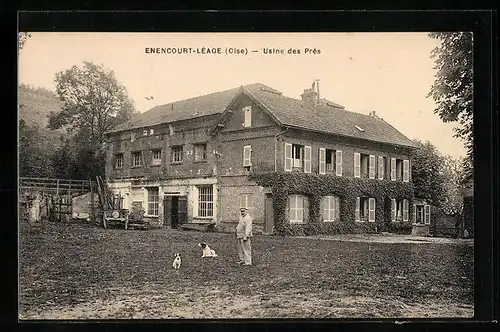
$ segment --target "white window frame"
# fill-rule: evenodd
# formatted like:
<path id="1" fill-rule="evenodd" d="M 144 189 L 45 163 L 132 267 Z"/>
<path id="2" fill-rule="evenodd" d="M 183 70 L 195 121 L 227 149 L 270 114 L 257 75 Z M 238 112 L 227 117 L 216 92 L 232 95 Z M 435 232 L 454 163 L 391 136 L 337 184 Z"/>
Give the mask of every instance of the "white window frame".
<path id="1" fill-rule="evenodd" d="M 304 150 L 303 148 L 304 154 L 303 162 L 304 168 L 304 173 L 311 173 L 311 168 L 312 150 L 311 146 L 304 146 Z"/>
<path id="2" fill-rule="evenodd" d="M 369 155 L 369 178 L 371 179 L 375 179 L 376 173 L 376 160 L 375 155 Z"/>
<path id="3" fill-rule="evenodd" d="M 253 193 L 241 193 L 239 196 L 239 208 L 245 208 L 248 210 L 248 214 L 251 216 L 253 216 L 254 203 L 254 197 Z"/>
<path id="4" fill-rule="evenodd" d="M 252 150 L 251 145 L 245 145 L 243 149 L 243 165 L 244 167 L 248 167 L 252 166 L 251 157 Z"/>
<path id="5" fill-rule="evenodd" d="M 181 145 L 171 146 L 171 151 L 172 157 L 171 162 L 174 163 L 182 163 L 183 161 L 183 146 Z"/>
<path id="6" fill-rule="evenodd" d="M 360 178 L 361 174 L 361 154 L 357 152 L 355 152 L 354 155 L 354 177 L 356 178 Z"/>
<path id="7" fill-rule="evenodd" d="M 319 174 L 326 174 L 326 149 L 324 148 L 319 148 Z"/>
<path id="8" fill-rule="evenodd" d="M 323 199 L 323 206 L 322 213 L 323 221 L 326 222 L 331 222 L 338 221 L 340 216 L 339 209 L 340 211 L 340 198 L 337 196 L 334 195 L 330 196 L 324 196 Z"/>
<path id="9" fill-rule="evenodd" d="M 385 170 L 384 157 L 382 156 L 378 156 L 378 179 L 383 181 L 385 173 L 384 170 Z"/>
<path id="10" fill-rule="evenodd" d="M 141 167 L 142 165 L 142 151 L 133 151 L 131 154 L 132 163 L 132 167 Z"/>
<path id="11" fill-rule="evenodd" d="M 199 186 L 198 189 L 198 212 L 197 210 L 198 217 L 204 217 L 208 218 L 213 217 L 214 213 L 214 198 L 213 185 L 208 185 L 204 186 Z"/>
<path id="12" fill-rule="evenodd" d="M 396 158 L 390 158 L 390 168 L 391 166 L 390 175 L 390 180 L 392 181 L 396 181 Z"/>
<path id="13" fill-rule="evenodd" d="M 295 168 L 303 168 L 304 166 L 304 156 L 305 154 L 304 149 L 305 151 L 304 146 L 303 146 L 299 144 L 292 144 L 292 155 L 291 153 L 292 161 L 292 169 Z M 296 153 L 297 149 L 299 152 L 299 158 L 296 158 L 297 152 Z"/>
<path id="14" fill-rule="evenodd" d="M 409 182 L 410 176 L 410 165 L 409 160 L 403 160 L 403 182 Z"/>
<path id="15" fill-rule="evenodd" d="M 157 187 L 148 187 L 146 188 L 147 194 L 147 215 L 150 216 L 154 217 L 158 217 L 159 213 L 159 188 Z M 156 198 L 154 199 L 152 201 L 152 198 Z"/>
<path id="16" fill-rule="evenodd" d="M 285 143 L 285 149 L 284 153 L 285 157 L 284 167 L 285 171 L 292 171 L 293 167 L 292 152 L 292 144 L 290 143 Z"/>
<path id="17" fill-rule="evenodd" d="M 247 106 L 243 108 L 244 118 L 244 127 L 246 128 L 251 127 L 252 123 L 252 108 L 251 106 Z"/>
<path id="18" fill-rule="evenodd" d="M 305 196 L 301 195 L 289 195 L 289 222 L 292 223 L 303 223 L 304 221 L 304 204 Z M 293 219 L 292 217 L 293 214 Z"/>
<path id="19" fill-rule="evenodd" d="M 335 160 L 335 172 L 336 176 L 342 176 L 343 170 L 343 166 L 342 151 L 340 150 L 336 150 L 335 155 L 336 155 Z"/>
<path id="20" fill-rule="evenodd" d="M 115 169 L 123 169 L 124 159 L 124 155 L 123 153 L 119 153 L 115 155 Z"/>
<path id="21" fill-rule="evenodd" d="M 196 143 L 198 144 L 194 144 L 194 153 L 195 157 L 194 160 L 197 161 L 206 161 L 207 157 L 207 144 L 205 143 Z M 200 155 L 201 152 L 201 157 Z"/>
<path id="22" fill-rule="evenodd" d="M 152 149 L 152 165 L 154 166 L 161 165 L 162 162 L 161 149 Z M 156 159 L 155 157 L 155 153 L 158 152 L 159 152 L 159 156 L 156 156 Z"/>

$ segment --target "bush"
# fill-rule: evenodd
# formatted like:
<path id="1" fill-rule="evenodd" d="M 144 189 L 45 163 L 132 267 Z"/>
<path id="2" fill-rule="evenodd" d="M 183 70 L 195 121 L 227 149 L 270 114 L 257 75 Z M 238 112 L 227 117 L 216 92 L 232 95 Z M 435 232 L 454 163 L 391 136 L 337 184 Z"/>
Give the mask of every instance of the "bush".
<path id="1" fill-rule="evenodd" d="M 413 183 L 399 182 L 371 179 L 339 177 L 332 175 L 278 172 L 269 172 L 265 173 L 253 173 L 248 177 L 263 187 L 272 187 L 275 230 L 278 235 L 305 235 L 320 234 L 392 231 L 398 231 L 411 229 L 411 222 L 391 223 L 390 218 L 390 213 L 385 214 L 385 211 L 390 211 L 390 199 L 400 199 L 405 198 L 409 200 L 409 206 L 413 206 L 414 192 Z M 286 219 L 286 210 L 287 200 L 289 194 L 301 194 L 309 198 L 309 213 L 306 224 L 292 225 Z M 372 223 L 355 223 L 355 217 L 356 197 L 372 197 L 376 199 L 376 221 Z M 340 197 L 340 222 L 328 223 L 321 222 L 320 203 L 322 196 L 335 195 Z"/>

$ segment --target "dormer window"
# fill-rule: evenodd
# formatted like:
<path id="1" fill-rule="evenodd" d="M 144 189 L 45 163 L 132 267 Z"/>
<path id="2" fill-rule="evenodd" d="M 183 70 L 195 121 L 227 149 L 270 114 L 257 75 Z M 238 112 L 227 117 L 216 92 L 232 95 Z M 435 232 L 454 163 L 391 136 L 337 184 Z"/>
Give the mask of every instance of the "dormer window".
<path id="1" fill-rule="evenodd" d="M 362 132 L 364 132 L 364 129 L 357 125 L 354 125 L 356 129 L 357 129 Z"/>
<path id="2" fill-rule="evenodd" d="M 244 116 L 244 127 L 246 128 L 251 126 L 252 114 L 251 109 L 252 111 L 251 106 L 247 106 L 243 108 Z"/>

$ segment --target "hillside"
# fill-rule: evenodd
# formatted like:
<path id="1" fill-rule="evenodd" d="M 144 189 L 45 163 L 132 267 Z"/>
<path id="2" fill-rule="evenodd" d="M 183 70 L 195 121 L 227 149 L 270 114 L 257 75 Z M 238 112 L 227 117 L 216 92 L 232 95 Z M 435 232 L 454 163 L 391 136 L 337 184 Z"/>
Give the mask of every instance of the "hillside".
<path id="1" fill-rule="evenodd" d="M 42 138 L 40 143 L 44 148 L 53 149 L 60 145 L 61 139 L 61 135 L 65 135 L 65 130 L 51 130 L 47 128 L 48 122 L 48 116 L 50 112 L 59 110 L 63 104 L 53 92 L 42 88 L 36 88 L 22 84 L 18 88 L 18 120 L 24 120 L 28 127 L 33 128 L 38 126 L 38 131 Z"/>

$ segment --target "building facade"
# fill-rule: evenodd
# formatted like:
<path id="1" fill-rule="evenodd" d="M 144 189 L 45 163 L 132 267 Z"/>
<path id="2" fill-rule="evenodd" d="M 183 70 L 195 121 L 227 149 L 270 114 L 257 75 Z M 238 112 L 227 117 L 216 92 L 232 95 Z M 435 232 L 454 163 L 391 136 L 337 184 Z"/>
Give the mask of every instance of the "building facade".
<path id="1" fill-rule="evenodd" d="M 411 180 L 411 157 L 414 143 L 375 114 L 365 115 L 348 111 L 340 105 L 320 98 L 315 88 L 304 90 L 301 100 L 285 97 L 279 91 L 257 83 L 229 90 L 156 107 L 118 126 L 106 134 L 107 153 L 106 176 L 110 189 L 122 197 L 123 208 L 130 209 L 135 205 L 142 207 L 151 224 L 161 227 L 176 228 L 181 224 L 215 224 L 221 229 L 232 229 L 237 221 L 239 207 L 247 207 L 257 229 L 272 234 L 278 221 L 299 227 L 311 222 L 332 225 L 345 222 L 375 226 L 362 228 L 376 231 L 392 229 L 386 225 L 411 224 L 415 217 Z M 259 174 L 275 175 L 321 182 L 315 188 L 332 184 L 319 195 L 312 186 L 295 190 L 291 187 L 281 190 L 278 183 L 266 183 L 254 178 Z M 277 191 L 286 192 L 286 197 L 277 198 Z M 286 180 L 282 185 L 294 182 Z"/>

